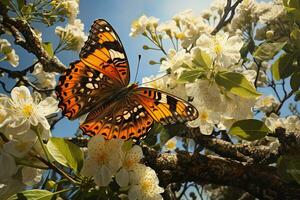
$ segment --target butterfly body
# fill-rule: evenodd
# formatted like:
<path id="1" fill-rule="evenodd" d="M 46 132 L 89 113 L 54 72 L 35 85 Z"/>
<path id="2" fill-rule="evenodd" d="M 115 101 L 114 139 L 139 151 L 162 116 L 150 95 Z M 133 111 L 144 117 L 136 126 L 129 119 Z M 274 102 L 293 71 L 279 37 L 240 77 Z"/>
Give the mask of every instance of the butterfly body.
<path id="1" fill-rule="evenodd" d="M 139 87 L 137 83 L 129 84 L 130 75 L 129 66 L 125 52 L 120 40 L 110 24 L 104 20 L 100 19 L 94 22 L 90 31 L 90 35 L 80 53 L 80 60 L 70 64 L 70 66 L 60 78 L 59 83 L 56 89 L 56 93 L 60 101 L 59 106 L 62 110 L 62 113 L 70 119 L 75 119 L 85 114 L 88 114 L 84 122 L 80 127 L 83 132 L 90 136 L 101 134 L 107 139 L 116 138 L 126 139 L 131 138 L 139 138 L 147 133 L 151 128 L 155 122 L 165 125 L 193 120 L 198 117 L 198 112 L 190 103 L 175 96 L 153 88 Z"/>

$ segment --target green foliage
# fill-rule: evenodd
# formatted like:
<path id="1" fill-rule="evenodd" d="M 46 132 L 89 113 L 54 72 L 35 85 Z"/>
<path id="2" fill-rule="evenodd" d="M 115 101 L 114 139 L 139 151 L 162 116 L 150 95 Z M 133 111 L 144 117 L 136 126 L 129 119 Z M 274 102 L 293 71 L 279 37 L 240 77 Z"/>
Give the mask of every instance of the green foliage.
<path id="1" fill-rule="evenodd" d="M 286 78 L 290 76 L 294 71 L 295 73 L 296 68 L 293 64 L 295 57 L 295 55 L 294 54 L 290 54 L 284 53 L 278 58 L 272 66 L 272 73 L 275 80 L 285 79 Z"/>
<path id="2" fill-rule="evenodd" d="M 53 193 L 46 190 L 32 189 L 34 190 L 28 190 L 21 192 L 18 193 L 8 198 L 8 200 L 18 200 L 22 199 L 33 200 L 51 200 L 58 194 L 68 191 L 69 190 L 63 190 Z"/>
<path id="3" fill-rule="evenodd" d="M 251 141 L 263 138 L 264 137 L 269 133 L 271 132 L 267 126 L 262 121 L 254 119 L 247 119 L 245 120 L 241 120 L 234 123 L 231 127 L 229 131 L 229 134 L 238 136 L 243 139 L 250 141 Z"/>
<path id="4" fill-rule="evenodd" d="M 230 72 L 222 71 L 224 72 L 220 72 L 216 75 L 215 80 L 218 85 L 225 88 L 228 91 L 239 96 L 247 98 L 255 98 L 261 95 L 258 93 L 252 84 L 247 80 L 245 76 L 239 73 L 234 72 Z"/>
<path id="5" fill-rule="evenodd" d="M 293 91 L 297 91 L 300 87 L 300 72 L 296 72 L 292 74 L 290 81 L 290 85 Z"/>
<path id="6" fill-rule="evenodd" d="M 192 62 L 197 66 L 200 67 L 209 68 L 211 67 L 213 63 L 209 55 L 203 51 L 199 50 L 201 49 L 197 49 L 194 51 L 195 57 Z"/>
<path id="7" fill-rule="evenodd" d="M 52 43 L 50 42 L 43 42 L 42 45 L 45 50 L 48 54 L 50 56 L 54 56 L 54 51 L 53 50 Z"/>
<path id="8" fill-rule="evenodd" d="M 258 60 L 261 61 L 267 61 L 273 59 L 273 57 L 281 51 L 284 46 L 285 46 L 286 42 L 265 42 L 261 44 L 260 44 L 253 54 L 253 57 Z"/>
<path id="9" fill-rule="evenodd" d="M 76 145 L 62 138 L 57 138 L 51 137 L 53 138 L 50 138 L 47 144 L 48 151 L 57 162 L 67 167 L 69 167 L 78 172 L 79 172 L 82 166 L 83 160 L 83 153 L 80 148 Z"/>
<path id="10" fill-rule="evenodd" d="M 255 48 L 255 43 L 253 39 L 251 38 L 249 38 L 244 44 L 242 48 L 240 50 L 241 58 L 246 58 L 248 54 L 249 53 L 253 53 L 253 52 Z"/>
<path id="11" fill-rule="evenodd" d="M 201 78 L 206 70 L 204 69 L 208 69 L 211 68 L 212 64 L 213 64 L 211 59 L 209 55 L 203 51 L 202 51 L 199 49 L 194 50 L 195 56 L 193 60 L 191 65 L 188 65 L 184 63 L 181 67 L 185 68 L 185 69 L 182 73 L 178 79 L 179 82 L 184 82 L 182 83 L 191 82 L 195 82 L 196 79 Z"/>
<path id="12" fill-rule="evenodd" d="M 179 82 L 191 82 L 191 83 L 196 81 L 196 79 L 200 77 L 203 73 L 203 70 L 199 69 L 192 69 L 188 71 L 183 71 L 179 78 L 178 79 Z"/>

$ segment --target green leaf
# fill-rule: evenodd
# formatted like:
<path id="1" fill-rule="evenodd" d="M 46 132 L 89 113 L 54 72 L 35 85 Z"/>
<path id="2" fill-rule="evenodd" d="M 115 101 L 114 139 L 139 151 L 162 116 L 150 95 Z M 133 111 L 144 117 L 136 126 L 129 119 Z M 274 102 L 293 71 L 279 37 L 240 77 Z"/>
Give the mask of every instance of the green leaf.
<path id="1" fill-rule="evenodd" d="M 272 73 L 275 80 L 277 80 L 284 79 L 288 77 L 294 72 L 296 68 L 293 65 L 294 60 L 295 58 L 293 54 L 288 54 L 284 53 L 278 58 L 272 66 Z"/>
<path id="2" fill-rule="evenodd" d="M 28 190 L 21 192 L 18 193 L 8 198 L 7 200 L 18 200 L 22 199 L 31 200 L 52 200 L 52 198 L 56 195 L 64 192 L 69 191 L 69 189 L 63 190 L 53 193 L 46 190 L 34 189 L 32 190 Z"/>
<path id="3" fill-rule="evenodd" d="M 294 99 L 295 101 L 299 101 L 300 99 L 300 90 L 297 91 L 293 94 L 295 95 Z"/>
<path id="4" fill-rule="evenodd" d="M 281 51 L 284 46 L 285 46 L 286 42 L 276 42 L 270 43 L 272 42 L 265 42 L 258 46 L 258 47 L 255 51 L 253 55 L 255 59 L 262 61 L 267 61 L 273 59 L 274 56 Z"/>
<path id="5" fill-rule="evenodd" d="M 200 68 L 198 69 L 194 69 L 187 71 L 183 71 L 179 78 L 178 79 L 179 82 L 195 82 L 195 81 L 203 72 L 204 71 Z"/>
<path id="6" fill-rule="evenodd" d="M 216 75 L 215 80 L 218 85 L 223 87 L 228 91 L 239 96 L 247 98 L 255 98 L 261 95 L 258 93 L 253 85 L 247 80 L 245 76 L 239 73 L 231 72 L 221 72 Z"/>
<path id="7" fill-rule="evenodd" d="M 288 163 L 287 174 L 288 172 L 299 185 L 300 183 L 300 157 L 298 156 L 294 156 L 293 159 L 290 160 L 289 165 Z"/>
<path id="8" fill-rule="evenodd" d="M 293 73 L 290 80 L 290 84 L 293 91 L 297 91 L 300 87 L 300 72 L 297 72 Z"/>
<path id="9" fill-rule="evenodd" d="M 242 48 L 240 49 L 240 53 L 242 58 L 246 58 L 249 52 L 252 53 L 254 51 L 255 45 L 255 44 L 252 38 L 249 38 L 244 44 Z"/>
<path id="10" fill-rule="evenodd" d="M 212 64 L 212 60 L 208 54 L 203 51 L 202 51 L 198 48 L 196 48 L 193 53 L 194 53 L 194 58 L 192 62 L 196 65 L 201 67 L 210 68 Z"/>
<path id="11" fill-rule="evenodd" d="M 262 121 L 254 119 L 247 119 L 245 120 L 241 120 L 234 123 L 231 127 L 229 131 L 229 134 L 238 136 L 243 139 L 250 141 L 251 141 L 263 138 L 264 137 L 270 132 L 271 132 L 267 126 Z"/>
<path id="12" fill-rule="evenodd" d="M 52 57 L 54 54 L 52 44 L 51 42 L 43 42 L 43 44 L 42 45 L 45 50 L 49 55 L 50 56 Z"/>
<path id="13" fill-rule="evenodd" d="M 51 137 L 53 138 L 50 138 L 47 144 L 47 147 L 49 152 L 56 161 L 63 165 L 67 167 L 69 167 L 78 172 L 81 169 L 83 161 L 83 157 L 84 157 L 83 153 L 80 148 L 76 145 L 62 138 L 57 138 Z"/>

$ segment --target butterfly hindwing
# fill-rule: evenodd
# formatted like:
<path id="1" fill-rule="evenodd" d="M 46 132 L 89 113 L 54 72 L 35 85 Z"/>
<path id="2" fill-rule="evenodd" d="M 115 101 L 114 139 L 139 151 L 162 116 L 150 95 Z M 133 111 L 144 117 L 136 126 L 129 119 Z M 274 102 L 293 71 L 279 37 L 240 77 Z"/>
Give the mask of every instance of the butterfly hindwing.
<path id="1" fill-rule="evenodd" d="M 109 23 L 102 19 L 97 19 L 93 24 L 91 28 L 89 37 L 82 49 L 80 53 L 80 57 L 83 62 L 87 65 L 93 68 L 99 69 L 104 69 L 105 73 L 116 81 L 120 82 L 124 86 L 128 85 L 130 76 L 129 65 L 127 59 L 127 57 L 122 44 L 117 34 Z"/>
<path id="2" fill-rule="evenodd" d="M 59 106 L 62 110 L 63 114 L 70 119 L 74 119 L 92 110 L 97 102 L 102 101 L 112 94 L 116 90 L 122 85 L 115 85 L 112 79 L 99 71 L 94 69 L 87 66 L 81 61 L 77 61 L 70 64 L 70 68 L 64 72 L 64 74 L 60 77 L 56 91 L 57 96 L 60 101 Z"/>
<path id="3" fill-rule="evenodd" d="M 136 88 L 134 92 L 136 94 L 138 101 L 146 110 L 153 119 L 157 122 L 163 125 L 172 124 L 179 122 L 184 122 L 193 120 L 198 117 L 198 111 L 193 105 L 186 101 L 175 96 L 156 89 L 144 87 Z"/>
<path id="4" fill-rule="evenodd" d="M 100 109 L 90 113 L 87 117 L 86 120 L 80 127 L 84 133 L 90 136 L 94 135 L 99 134 L 103 135 L 106 139 L 117 138 L 125 139 L 134 138 L 139 138 L 145 135 L 151 128 L 153 124 L 153 119 L 147 112 L 144 107 L 139 104 L 134 98 L 130 97 L 123 101 L 116 102 L 107 107 L 103 109 Z"/>

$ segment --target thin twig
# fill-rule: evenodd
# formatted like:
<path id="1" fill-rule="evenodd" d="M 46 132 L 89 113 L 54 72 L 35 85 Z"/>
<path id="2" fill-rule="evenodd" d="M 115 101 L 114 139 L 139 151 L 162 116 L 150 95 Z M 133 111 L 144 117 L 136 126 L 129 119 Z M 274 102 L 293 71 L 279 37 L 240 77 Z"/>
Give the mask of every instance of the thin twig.
<path id="1" fill-rule="evenodd" d="M 224 9 L 224 13 L 222 17 L 219 22 L 215 28 L 211 33 L 213 35 L 214 35 L 218 32 L 224 27 L 231 22 L 235 14 L 235 11 L 236 7 L 244 0 L 238 0 L 231 6 L 232 1 L 231 0 L 227 0 L 227 3 Z M 228 19 L 228 17 L 229 13 L 230 15 Z"/>

